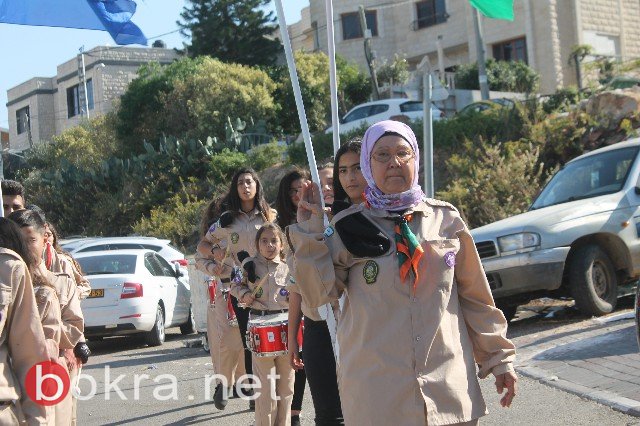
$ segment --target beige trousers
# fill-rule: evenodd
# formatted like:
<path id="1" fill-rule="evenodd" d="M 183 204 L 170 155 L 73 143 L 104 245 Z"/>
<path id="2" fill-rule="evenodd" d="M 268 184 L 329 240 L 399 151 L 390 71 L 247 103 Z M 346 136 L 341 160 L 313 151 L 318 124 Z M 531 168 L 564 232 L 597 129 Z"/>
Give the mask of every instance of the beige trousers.
<path id="1" fill-rule="evenodd" d="M 73 424 L 74 416 L 74 404 L 76 399 L 72 395 L 78 374 L 78 370 L 74 369 L 69 375 L 70 383 L 70 388 L 68 393 L 64 399 L 59 403 L 55 405 L 55 426 L 68 426 Z M 67 366 L 64 357 L 60 357 L 59 364 Z"/>
<path id="2" fill-rule="evenodd" d="M 275 357 L 257 357 L 254 353 L 252 356 L 253 372 L 260 381 L 261 387 L 255 389 L 261 393 L 256 401 L 255 422 L 255 426 L 290 426 L 291 422 L 291 403 L 293 398 L 294 386 L 294 369 L 289 365 L 288 355 L 283 355 Z M 275 400 L 272 397 L 273 392 L 272 387 L 275 380 L 275 396 L 280 398 Z M 274 380 L 268 380 L 270 372 L 272 377 L 278 374 L 278 378 Z"/>
<path id="3" fill-rule="evenodd" d="M 244 357 L 244 350 L 238 327 L 233 327 L 229 325 L 227 317 L 227 305 L 221 294 L 217 292 L 216 300 L 221 302 L 214 305 L 210 305 L 207 312 L 207 331 L 211 358 L 215 373 L 224 376 L 230 387 L 234 384 L 237 379 L 245 374 Z"/>

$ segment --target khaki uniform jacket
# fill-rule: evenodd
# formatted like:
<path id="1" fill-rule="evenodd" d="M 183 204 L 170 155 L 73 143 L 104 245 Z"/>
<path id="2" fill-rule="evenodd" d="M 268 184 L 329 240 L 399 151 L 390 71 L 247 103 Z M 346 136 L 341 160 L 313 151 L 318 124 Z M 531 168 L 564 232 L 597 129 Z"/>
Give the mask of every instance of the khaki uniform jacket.
<path id="1" fill-rule="evenodd" d="M 240 283 L 233 281 L 231 285 L 231 294 L 240 300 L 244 295 L 249 294 L 257 287 L 264 277 L 267 277 L 260 289 L 255 293 L 255 300 L 249 308 L 261 310 L 275 310 L 288 309 L 288 295 L 287 286 L 289 271 L 287 264 L 278 257 L 272 260 L 268 260 L 261 255 L 246 259 L 244 263 L 251 261 L 255 262 L 256 282 L 251 283 L 245 275 Z"/>
<path id="2" fill-rule="evenodd" d="M 40 265 L 41 273 L 54 287 L 59 300 L 61 313 L 62 325 L 62 332 L 60 342 L 60 350 L 73 349 L 77 343 L 84 340 L 84 321 L 80 303 L 80 300 L 76 284 L 70 276 L 62 273 L 55 273 L 48 271 L 42 262 Z"/>
<path id="3" fill-rule="evenodd" d="M 336 300 L 343 292 L 347 294 L 337 333 L 340 350 L 338 373 L 340 395 L 352 395 L 342 400 L 345 423 L 351 425 L 386 425 L 400 423 L 404 425 L 438 425 L 470 421 L 487 413 L 476 375 L 484 379 L 490 372 L 499 374 L 514 370 L 515 347 L 506 337 L 507 323 L 500 310 L 495 307 L 487 280 L 471 235 L 455 208 L 444 202 L 429 199 L 413 208 L 413 220 L 408 224 L 425 251 L 419 265 L 419 281 L 414 295 L 412 273 L 404 284 L 400 278 L 394 236 L 394 222 L 387 211 L 354 206 L 336 215 L 332 224 L 351 214 L 360 212 L 391 240 L 390 250 L 378 257 L 357 257 L 350 253 L 333 227 L 323 231 L 322 219 L 315 216 L 310 220 L 287 228 L 295 259 L 295 277 L 305 277 L 300 286 L 303 298 L 312 307 Z"/>
<path id="4" fill-rule="evenodd" d="M 50 359 L 56 359 L 59 355 L 59 348 L 62 331 L 62 323 L 60 305 L 55 289 L 46 285 L 38 285 L 34 287 L 37 304 L 42 326 L 47 343 L 47 349 Z"/>
<path id="5" fill-rule="evenodd" d="M 59 253 L 52 249 L 53 255 L 53 259 L 51 269 L 52 272 L 65 274 L 71 277 L 75 282 L 78 288 L 78 292 L 80 299 L 85 299 L 89 294 L 91 290 L 90 284 L 87 278 L 83 276 L 77 268 L 69 254 L 65 253 Z"/>
<path id="6" fill-rule="evenodd" d="M 25 392 L 24 385 L 27 372 L 32 366 L 48 359 L 44 334 L 41 325 L 30 275 L 26 265 L 16 253 L 8 249 L 0 248 L 0 401 L 20 400 L 23 412 L 29 424 L 46 424 L 46 414 L 45 407 L 37 404 L 30 400 Z"/>

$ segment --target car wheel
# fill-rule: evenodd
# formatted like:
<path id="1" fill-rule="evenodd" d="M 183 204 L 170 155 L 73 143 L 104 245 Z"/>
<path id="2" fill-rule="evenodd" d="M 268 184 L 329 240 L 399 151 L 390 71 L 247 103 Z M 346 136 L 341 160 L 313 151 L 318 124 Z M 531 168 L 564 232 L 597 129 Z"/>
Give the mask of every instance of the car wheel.
<path id="1" fill-rule="evenodd" d="M 180 326 L 180 330 L 182 335 L 187 335 L 195 333 L 196 329 L 195 322 L 192 311 L 190 308 L 187 322 L 181 325 Z"/>
<path id="2" fill-rule="evenodd" d="M 518 306 L 514 306 L 497 304 L 496 303 L 496 307 L 501 310 L 507 322 L 509 322 L 515 317 L 517 310 Z"/>
<path id="3" fill-rule="evenodd" d="M 576 250 L 571 262 L 569 272 L 569 283 L 571 292 L 578 310 L 584 314 L 600 316 L 612 312 L 615 308 L 617 301 L 617 291 L 618 281 L 615 269 L 608 255 L 598 245 L 587 245 Z"/>
<path id="4" fill-rule="evenodd" d="M 146 341 L 149 346 L 159 346 L 163 344 L 165 340 L 165 327 L 164 314 L 162 306 L 158 305 L 156 313 L 156 318 L 154 326 L 151 331 L 146 333 Z"/>

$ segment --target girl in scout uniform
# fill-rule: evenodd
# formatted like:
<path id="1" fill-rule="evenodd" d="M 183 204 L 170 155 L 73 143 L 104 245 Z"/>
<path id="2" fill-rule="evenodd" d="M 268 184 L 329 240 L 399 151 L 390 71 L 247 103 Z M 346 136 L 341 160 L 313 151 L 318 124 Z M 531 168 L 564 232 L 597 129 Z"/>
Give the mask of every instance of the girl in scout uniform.
<path id="1" fill-rule="evenodd" d="M 288 293 L 286 289 L 289 270 L 283 256 L 283 235 L 281 229 L 275 224 L 269 223 L 263 225 L 256 234 L 255 243 L 258 253 L 255 257 L 246 258 L 243 266 L 247 272 L 241 280 L 234 280 L 231 287 L 231 292 L 242 303 L 250 307 L 250 318 L 258 318 L 288 311 Z M 259 357 L 252 353 L 254 372 L 261 385 L 255 411 L 255 426 L 291 426 L 291 406 L 294 389 L 294 371 L 289 363 L 287 355 L 269 356 Z M 275 400 L 271 394 L 271 382 L 268 377 L 275 368 Z M 296 338 L 297 333 L 287 339 L 290 341 Z"/>
<path id="2" fill-rule="evenodd" d="M 29 424 L 48 424 L 47 411 L 44 406 L 32 401 L 27 395 L 25 387 L 26 374 L 34 365 L 51 359 L 47 351 L 47 345 L 40 320 L 29 269 L 37 264 L 39 260 L 31 256 L 19 228 L 7 218 L 0 218 L 0 381 L 0 424 L 18 424 L 25 421 Z M 18 248 L 21 253 L 25 254 L 25 261 L 13 250 L 9 247 Z"/>
<path id="3" fill-rule="evenodd" d="M 286 174 L 281 180 L 276 199 L 276 209 L 278 214 L 277 221 L 278 225 L 283 229 L 290 224 L 295 223 L 297 211 L 297 205 L 302 184 L 310 178 L 309 173 L 305 171 L 296 169 Z M 295 375 L 294 394 L 291 409 L 291 422 L 292 426 L 299 426 L 306 380 L 306 370 L 299 365 L 298 368 L 294 367 Z M 298 303 L 296 312 L 289 311 L 289 336 L 297 336 L 302 316 Z M 295 346 L 289 346 L 289 356 L 294 357 L 299 361 L 302 355 L 301 348 L 298 347 L 297 340 L 292 338 L 290 341 Z"/>
<path id="4" fill-rule="evenodd" d="M 198 251 L 202 256 L 216 261 L 215 268 L 212 273 L 222 279 L 229 279 L 234 266 L 240 267 L 241 261 L 237 255 L 242 252 L 250 256 L 256 254 L 255 237 L 258 230 L 265 222 L 272 222 L 276 216 L 275 211 L 271 209 L 265 199 L 262 185 L 255 171 L 249 168 L 237 170 L 234 175 L 227 196 L 227 210 L 221 215 L 219 220 L 213 224 L 198 245 Z M 251 355 L 247 350 L 245 338 L 248 318 L 248 309 L 239 308 L 235 311 L 245 352 L 245 369 L 248 374 L 252 374 Z M 250 401 L 251 409 L 254 401 Z"/>
<path id="5" fill-rule="evenodd" d="M 329 228 L 324 229 L 319 204 L 319 191 L 316 185 L 305 184 L 298 208 L 299 223 L 288 227 L 288 236 L 295 259 L 295 276 L 304 278 L 304 285 L 299 286 L 304 302 L 313 307 L 333 301 L 345 293 L 346 297 L 337 334 L 340 350 L 338 377 L 341 395 L 353 396 L 341 401 L 346 424 L 390 425 L 401 421 L 403 425 L 477 424 L 479 418 L 487 413 L 477 378 L 494 374 L 498 393 L 506 392 L 500 403 L 509 407 L 516 392 L 516 377 L 512 364 L 515 357 L 515 347 L 506 337 L 507 323 L 500 310 L 495 307 L 487 281 L 471 235 L 456 209 L 448 203 L 426 198 L 417 183 L 419 150 L 415 136 L 409 127 L 400 122 L 384 121 L 371 126 L 364 135 L 360 162 L 367 185 L 365 192 L 366 202 L 337 214 Z"/>
<path id="6" fill-rule="evenodd" d="M 207 313 L 207 337 L 209 342 L 210 354 L 215 373 L 224 376 L 228 385 L 233 386 L 238 378 L 245 374 L 244 359 L 244 350 L 238 326 L 233 327 L 229 324 L 227 302 L 226 297 L 232 297 L 234 302 L 236 298 L 228 294 L 229 284 L 227 278 L 224 284 L 214 273 L 216 262 L 202 256 L 200 253 L 196 253 L 196 268 L 208 276 L 203 285 L 209 285 L 209 279 L 217 282 L 215 288 L 215 303 L 211 299 Z M 210 202 L 206 208 L 201 223 L 201 236 L 205 235 L 210 227 L 218 218 L 224 209 L 224 196 Z M 217 409 L 223 410 L 227 404 L 227 399 L 223 398 L 222 382 L 216 386 L 214 394 L 214 403 Z M 237 307 L 237 302 L 233 303 Z"/>

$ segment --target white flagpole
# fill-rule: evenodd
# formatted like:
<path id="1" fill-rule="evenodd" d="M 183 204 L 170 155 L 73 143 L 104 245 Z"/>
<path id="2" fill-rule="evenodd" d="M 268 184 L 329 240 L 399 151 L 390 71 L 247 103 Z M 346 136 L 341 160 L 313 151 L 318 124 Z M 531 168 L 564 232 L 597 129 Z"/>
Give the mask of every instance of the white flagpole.
<path id="1" fill-rule="evenodd" d="M 336 154 L 340 146 L 339 119 L 338 109 L 337 78 L 335 47 L 334 25 L 333 20 L 333 9 L 332 0 L 325 0 L 326 4 L 327 33 L 328 41 L 329 70 L 330 74 L 330 88 L 333 136 L 333 141 L 334 155 Z"/>
<path id="2" fill-rule="evenodd" d="M 309 165 L 313 181 L 320 185 L 320 181 L 316 163 L 305 111 L 295 64 L 282 4 L 282 0 L 274 0 L 278 17 L 279 26 L 284 48 L 298 113 L 303 137 L 305 144 Z M 336 338 L 336 321 L 330 305 L 325 305 L 327 323 L 330 333 L 333 348 L 336 361 L 338 360 L 338 344 Z M 322 209 L 324 209 L 324 200 L 320 196 Z M 328 225 L 328 219 L 325 214 L 325 225 Z"/>

